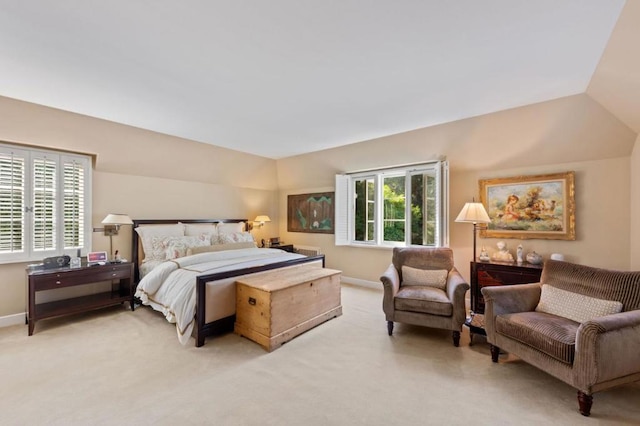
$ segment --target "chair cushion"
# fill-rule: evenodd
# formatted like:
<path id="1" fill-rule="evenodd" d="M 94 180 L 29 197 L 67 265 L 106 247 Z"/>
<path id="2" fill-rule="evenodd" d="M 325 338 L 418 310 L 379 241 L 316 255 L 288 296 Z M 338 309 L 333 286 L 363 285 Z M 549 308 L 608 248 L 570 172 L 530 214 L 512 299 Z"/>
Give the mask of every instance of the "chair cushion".
<path id="1" fill-rule="evenodd" d="M 443 269 L 439 270 L 431 270 L 414 268 L 407 266 L 402 266 L 402 276 L 403 280 L 401 285 L 406 286 L 428 286 L 438 288 L 442 290 L 446 290 L 448 271 Z"/>
<path id="2" fill-rule="evenodd" d="M 449 317 L 453 315 L 453 306 L 451 302 L 444 291 L 433 287 L 425 286 L 405 286 L 400 288 L 394 299 L 394 306 L 396 310 L 405 311 L 409 311 Z"/>
<path id="3" fill-rule="evenodd" d="M 576 334 L 580 324 L 564 317 L 541 312 L 522 312 L 510 314 L 498 315 L 496 319 L 496 332 L 500 334 L 518 341 L 542 352 L 558 360 L 571 365 L 574 359 Z"/>
<path id="4" fill-rule="evenodd" d="M 535 310 L 539 312 L 544 312 L 564 317 L 580 323 L 588 321 L 594 318 L 621 312 L 623 306 L 621 302 L 617 301 L 605 300 L 587 296 L 585 295 L 563 290 L 547 284 L 543 284 L 540 300 Z"/>

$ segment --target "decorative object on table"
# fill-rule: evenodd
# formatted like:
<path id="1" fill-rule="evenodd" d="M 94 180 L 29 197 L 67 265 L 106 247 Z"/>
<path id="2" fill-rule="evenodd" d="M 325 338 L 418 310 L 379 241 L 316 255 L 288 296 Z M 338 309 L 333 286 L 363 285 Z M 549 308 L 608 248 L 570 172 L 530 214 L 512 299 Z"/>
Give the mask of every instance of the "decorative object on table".
<path id="1" fill-rule="evenodd" d="M 542 264 L 543 260 L 542 256 L 537 253 L 534 251 L 527 254 L 526 257 L 527 262 L 536 265 Z"/>
<path id="2" fill-rule="evenodd" d="M 481 251 L 479 256 L 479 260 L 483 262 L 488 262 L 490 261 L 490 257 L 488 252 L 486 250 L 485 246 L 482 246 Z"/>
<path id="3" fill-rule="evenodd" d="M 318 193 L 291 195 L 288 196 L 287 232 L 293 232 L 320 233 L 334 234 L 334 192 L 326 192 L 324 193 Z"/>
<path id="4" fill-rule="evenodd" d="M 492 260 L 506 262 L 514 262 L 512 254 L 508 251 L 506 243 L 500 240 L 497 244 L 498 251 L 494 252 L 492 256 Z"/>
<path id="5" fill-rule="evenodd" d="M 491 219 L 486 229 L 481 232 L 482 237 L 533 239 L 552 239 L 575 240 L 575 196 L 574 171 L 562 173 L 479 180 L 481 201 L 486 208 Z"/>
<path id="6" fill-rule="evenodd" d="M 516 260 L 517 258 L 517 263 L 519 264 L 523 263 L 523 248 L 522 244 L 519 244 L 517 248 L 517 255 Z"/>
<path id="7" fill-rule="evenodd" d="M 563 261 L 564 261 L 564 255 L 560 253 L 554 253 L 550 255 L 550 259 L 554 260 Z"/>
<path id="8" fill-rule="evenodd" d="M 133 225 L 133 222 L 130 217 L 126 214 L 108 214 L 102 222 L 101 222 L 104 226 L 104 235 L 110 237 L 110 255 L 112 260 L 114 258 L 113 245 L 113 236 L 118 235 L 119 231 L 121 225 Z"/>
<path id="9" fill-rule="evenodd" d="M 108 260 L 107 252 L 105 251 L 101 251 L 97 252 L 91 252 L 87 254 L 87 264 L 90 265 L 101 264 L 105 264 Z"/>
<path id="10" fill-rule="evenodd" d="M 69 265 L 71 258 L 67 255 L 63 255 L 61 256 L 56 256 L 48 257 L 43 260 L 43 265 L 45 269 L 51 269 L 64 267 Z"/>

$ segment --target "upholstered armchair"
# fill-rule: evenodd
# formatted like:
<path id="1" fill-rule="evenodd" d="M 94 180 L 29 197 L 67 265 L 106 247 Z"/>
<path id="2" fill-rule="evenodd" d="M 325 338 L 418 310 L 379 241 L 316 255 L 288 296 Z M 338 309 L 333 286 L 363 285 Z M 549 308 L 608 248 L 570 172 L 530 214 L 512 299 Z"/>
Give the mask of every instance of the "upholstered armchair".
<path id="1" fill-rule="evenodd" d="M 454 266 L 453 253 L 450 248 L 409 247 L 403 248 L 395 247 L 393 251 L 391 264 L 380 278 L 384 287 L 383 308 L 387 322 L 389 336 L 392 335 L 395 322 L 449 330 L 453 332 L 453 346 L 459 346 L 460 333 L 466 317 L 465 294 L 470 287 Z"/>
<path id="2" fill-rule="evenodd" d="M 483 287 L 482 292 L 485 302 L 485 325 L 488 341 L 491 345 L 492 361 L 498 362 L 500 348 L 508 352 L 578 389 L 578 401 L 581 414 L 589 416 L 593 400 L 592 394 L 615 386 L 640 380 L 640 272 L 612 271 L 564 262 L 550 260 L 545 263 L 539 283 L 496 287 Z"/>

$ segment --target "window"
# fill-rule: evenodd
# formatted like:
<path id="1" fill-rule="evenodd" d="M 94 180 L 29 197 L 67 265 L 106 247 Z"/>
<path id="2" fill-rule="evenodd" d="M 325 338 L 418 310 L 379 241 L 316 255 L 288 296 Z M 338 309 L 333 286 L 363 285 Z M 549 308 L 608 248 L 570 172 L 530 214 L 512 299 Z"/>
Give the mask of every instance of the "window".
<path id="1" fill-rule="evenodd" d="M 0 143 L 0 262 L 14 262 L 40 260 L 47 256 L 63 254 L 66 250 L 70 255 L 79 248 L 86 252 L 90 249 L 90 226 L 91 211 L 90 207 L 91 165 L 90 157 L 86 156 L 25 148 Z"/>
<path id="2" fill-rule="evenodd" d="M 444 162 L 434 162 L 409 166 L 341 175 L 336 175 L 336 245 L 405 246 L 413 245 L 434 246 L 444 246 L 448 244 L 448 164 Z"/>

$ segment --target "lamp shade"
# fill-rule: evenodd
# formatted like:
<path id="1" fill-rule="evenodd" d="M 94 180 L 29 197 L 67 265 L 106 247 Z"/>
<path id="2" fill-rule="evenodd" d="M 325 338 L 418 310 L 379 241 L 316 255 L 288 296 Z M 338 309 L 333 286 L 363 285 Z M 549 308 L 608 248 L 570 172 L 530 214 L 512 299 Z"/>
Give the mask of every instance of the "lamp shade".
<path id="1" fill-rule="evenodd" d="M 476 202 L 467 202 L 462 209 L 455 221 L 457 222 L 474 223 L 488 223 L 491 221 L 482 203 Z"/>
<path id="2" fill-rule="evenodd" d="M 271 220 L 269 216 L 265 215 L 260 215 L 255 218 L 254 222 L 264 223 L 266 222 L 270 222 Z"/>
<path id="3" fill-rule="evenodd" d="M 129 216 L 125 214 L 108 214 L 105 218 L 101 223 L 105 225 L 129 225 L 134 223 Z"/>

